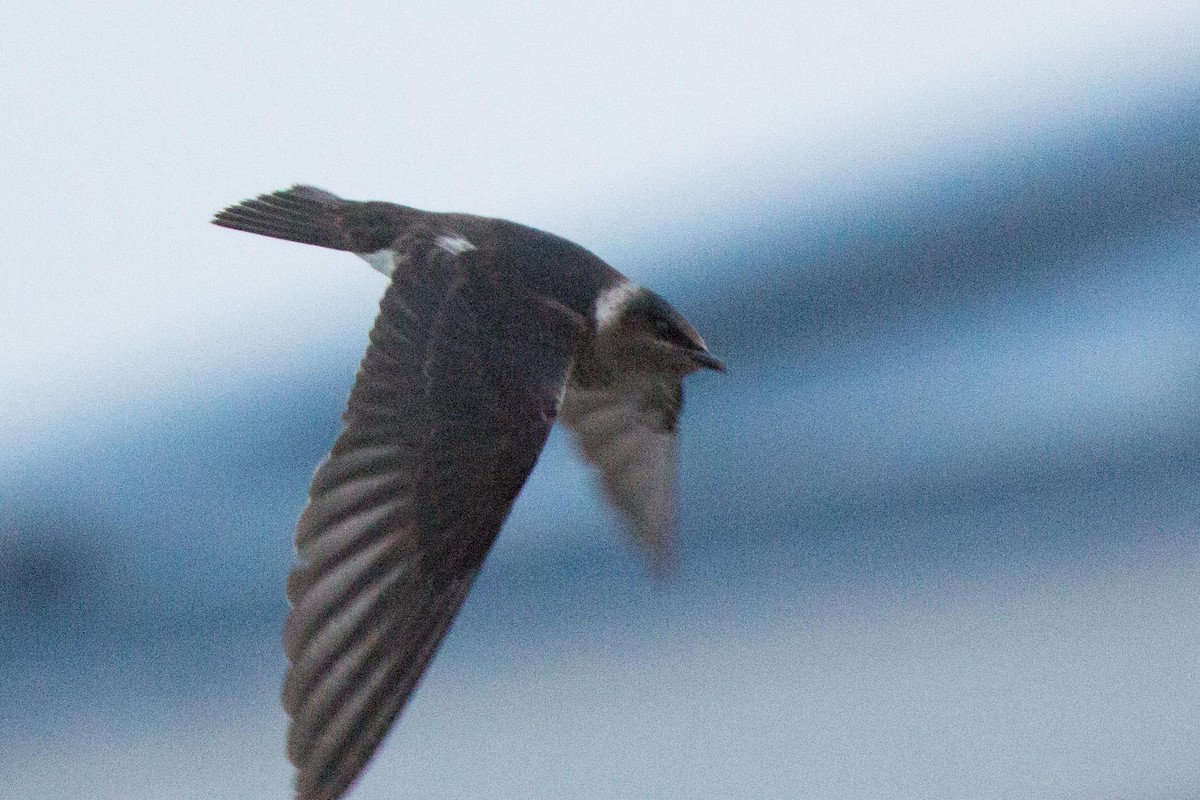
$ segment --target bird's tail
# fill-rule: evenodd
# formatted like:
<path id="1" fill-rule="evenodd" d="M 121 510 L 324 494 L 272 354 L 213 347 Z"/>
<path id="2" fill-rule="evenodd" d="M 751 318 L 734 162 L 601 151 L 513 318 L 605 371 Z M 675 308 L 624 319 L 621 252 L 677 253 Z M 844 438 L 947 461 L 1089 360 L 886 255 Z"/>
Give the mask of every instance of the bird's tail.
<path id="1" fill-rule="evenodd" d="M 343 223 L 345 213 L 353 204 L 327 191 L 310 186 L 298 185 L 285 190 L 263 195 L 227 208 L 215 215 L 211 221 L 216 225 L 266 236 L 341 250 L 351 250 Z"/>

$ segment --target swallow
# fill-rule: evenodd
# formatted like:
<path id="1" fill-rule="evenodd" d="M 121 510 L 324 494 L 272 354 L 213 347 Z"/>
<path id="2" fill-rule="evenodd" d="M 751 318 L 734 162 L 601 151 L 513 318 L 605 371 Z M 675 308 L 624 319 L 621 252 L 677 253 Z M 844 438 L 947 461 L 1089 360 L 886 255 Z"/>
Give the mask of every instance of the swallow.
<path id="1" fill-rule="evenodd" d="M 357 254 L 389 279 L 343 417 L 343 429 L 316 470 L 296 530 L 297 564 L 288 576 L 284 648 L 289 663 L 281 699 L 288 716 L 287 754 L 294 767 L 298 800 L 333 800 L 343 795 L 364 768 L 401 712 L 455 617 L 557 419 L 571 431 L 584 459 L 594 467 L 606 496 L 659 569 L 670 559 L 677 493 L 677 425 L 683 401 L 682 378 L 699 370 L 725 371 L 695 329 L 662 297 L 630 280 L 585 248 L 555 235 L 509 221 L 457 213 L 429 212 L 391 203 L 350 201 L 314 187 L 300 185 L 230 206 L 211 219 L 218 226 Z"/>

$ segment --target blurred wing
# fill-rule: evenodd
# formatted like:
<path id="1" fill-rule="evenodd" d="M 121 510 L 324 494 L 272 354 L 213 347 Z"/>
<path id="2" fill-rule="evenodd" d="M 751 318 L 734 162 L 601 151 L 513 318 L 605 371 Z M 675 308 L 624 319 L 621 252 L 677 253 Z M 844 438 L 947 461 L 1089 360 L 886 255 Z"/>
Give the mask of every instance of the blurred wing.
<path id="1" fill-rule="evenodd" d="M 635 536 L 648 551 L 654 567 L 661 570 L 669 564 L 677 498 L 678 449 L 676 427 L 682 404 L 682 383 L 678 378 L 645 374 L 634 380 L 621 380 L 599 385 L 569 384 L 561 412 L 564 423 L 573 430 L 585 458 L 598 469 L 606 496 L 631 522 Z"/>
<path id="2" fill-rule="evenodd" d="M 304 800 L 338 798 L 361 771 L 404 705 L 452 621 L 542 447 L 553 420 L 570 357 L 574 321 L 520 291 L 507 275 L 487 275 L 478 251 L 457 252 L 429 240 L 395 278 L 386 293 L 345 413 L 345 428 L 313 478 L 309 502 L 298 523 L 296 540 L 300 563 L 288 579 L 289 612 L 283 642 L 290 662 L 282 702 L 290 717 L 287 754 L 297 768 L 297 793 Z"/>

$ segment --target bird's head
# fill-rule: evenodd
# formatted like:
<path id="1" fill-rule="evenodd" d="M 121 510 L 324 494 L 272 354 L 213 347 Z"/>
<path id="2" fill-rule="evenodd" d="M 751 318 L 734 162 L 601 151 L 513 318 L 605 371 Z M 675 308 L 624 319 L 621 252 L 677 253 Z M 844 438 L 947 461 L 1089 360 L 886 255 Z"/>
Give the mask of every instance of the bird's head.
<path id="1" fill-rule="evenodd" d="M 652 369 L 672 371 L 684 375 L 703 369 L 725 372 L 725 365 L 710 353 L 704 341 L 686 319 L 659 295 L 643 287 L 626 284 L 606 292 L 597 305 L 597 333 L 604 346 L 621 351 L 627 358 Z"/>

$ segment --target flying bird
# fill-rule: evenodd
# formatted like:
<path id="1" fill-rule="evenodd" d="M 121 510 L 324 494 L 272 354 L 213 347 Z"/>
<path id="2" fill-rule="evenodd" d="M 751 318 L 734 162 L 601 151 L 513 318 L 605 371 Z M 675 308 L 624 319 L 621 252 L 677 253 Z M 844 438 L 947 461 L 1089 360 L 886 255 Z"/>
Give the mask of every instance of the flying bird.
<path id="1" fill-rule="evenodd" d="M 427 212 L 392 203 L 349 201 L 315 187 L 296 186 L 228 207 L 211 220 L 218 226 L 354 253 L 390 278 L 332 450 L 317 468 L 296 531 L 297 564 L 287 579 L 288 612 L 283 635 L 288 667 L 281 699 L 288 716 L 287 755 L 296 768 L 296 793 L 299 800 L 335 800 L 354 782 L 403 708 L 449 628 L 557 418 L 572 431 L 584 459 L 596 468 L 606 497 L 620 511 L 655 566 L 668 561 L 675 519 L 678 421 L 684 376 L 702 369 L 725 371 L 693 327 L 660 296 L 634 283 L 589 251 L 558 236 L 508 221 L 464 214 Z"/>

